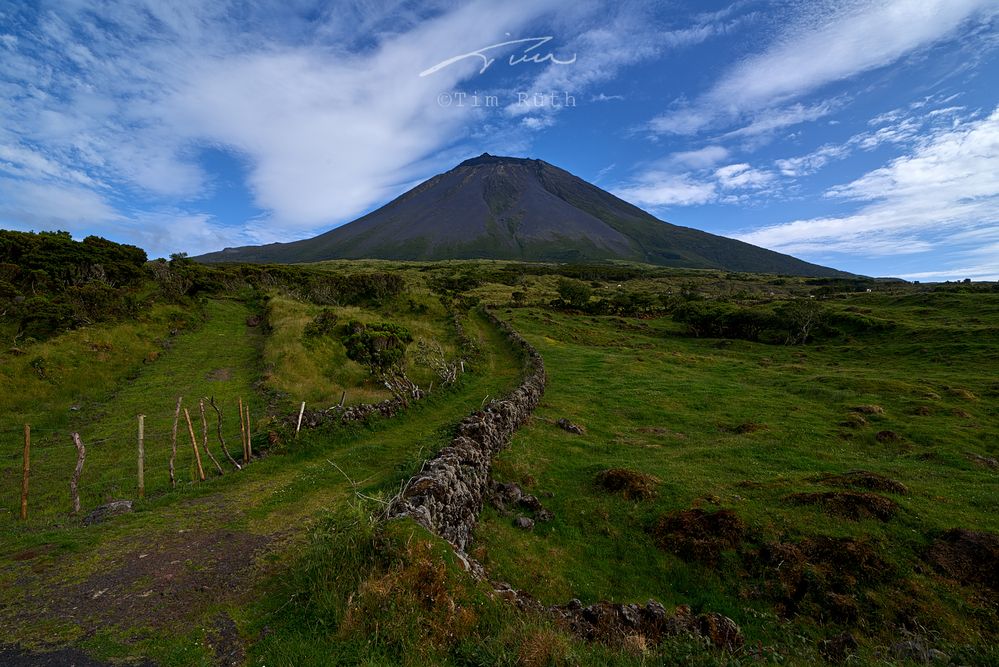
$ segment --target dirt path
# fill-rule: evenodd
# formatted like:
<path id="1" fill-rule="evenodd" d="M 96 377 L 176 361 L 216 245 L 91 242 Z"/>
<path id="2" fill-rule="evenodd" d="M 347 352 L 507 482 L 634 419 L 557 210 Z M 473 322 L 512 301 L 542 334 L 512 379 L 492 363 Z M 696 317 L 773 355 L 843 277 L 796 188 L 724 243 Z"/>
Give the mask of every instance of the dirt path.
<path id="1" fill-rule="evenodd" d="M 500 395 L 518 382 L 521 363 L 504 339 L 482 319 L 474 317 L 470 332 L 481 340 L 484 356 L 455 392 L 419 403 L 397 418 L 329 437 L 329 442 L 315 443 L 311 455 L 274 456 L 254 463 L 244 471 L 175 492 L 149 503 L 144 510 L 100 525 L 35 533 L 12 552 L 0 553 L 0 645 L 8 644 L 0 655 L 0 664 L 89 664 L 70 651 L 52 655 L 52 662 L 15 662 L 12 651 L 70 645 L 111 644 L 110 654 L 123 657 L 156 657 L 147 649 L 158 642 L 176 646 L 178 633 L 191 637 L 192 628 L 205 628 L 202 635 L 215 652 L 218 664 L 238 664 L 242 649 L 237 629 L 227 613 L 260 594 L 262 581 L 278 573 L 318 512 L 353 498 L 354 490 L 343 474 L 358 482 L 363 493 L 384 495 L 420 461 L 448 439 L 448 429 L 490 396 Z M 145 647 L 130 655 L 128 645 Z M 333 459 L 344 473 L 329 465 Z"/>

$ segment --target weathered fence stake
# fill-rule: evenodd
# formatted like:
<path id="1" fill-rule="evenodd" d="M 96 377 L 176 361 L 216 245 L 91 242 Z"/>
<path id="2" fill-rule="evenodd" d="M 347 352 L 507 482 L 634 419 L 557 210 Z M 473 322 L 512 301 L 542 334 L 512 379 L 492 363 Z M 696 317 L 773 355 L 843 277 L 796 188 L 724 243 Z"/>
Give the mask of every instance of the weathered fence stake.
<path id="1" fill-rule="evenodd" d="M 244 466 L 247 462 L 248 464 L 246 429 L 246 425 L 244 419 L 244 412 L 242 400 L 240 397 L 238 400 L 240 426 L 241 432 L 241 441 L 243 453 L 242 456 Z"/>
<path id="2" fill-rule="evenodd" d="M 144 415 L 140 414 L 138 417 L 138 492 L 139 498 L 144 498 Z"/>
<path id="3" fill-rule="evenodd" d="M 204 402 L 203 398 L 199 400 L 200 412 L 202 424 L 203 448 L 215 466 L 220 475 L 224 475 L 224 472 L 219 463 L 211 452 L 208 445 L 208 428 Z"/>
<path id="4" fill-rule="evenodd" d="M 203 469 L 200 454 L 189 413 L 186 407 L 184 411 L 192 445 L 195 455 L 197 466 L 198 474 L 201 481 L 205 481 L 206 478 Z"/>
<path id="5" fill-rule="evenodd" d="M 246 438 L 247 454 L 248 456 L 247 461 L 252 459 L 252 443 L 251 436 L 252 438 L 250 417 L 249 407 L 248 403 L 245 407 L 246 431 Z"/>
<path id="6" fill-rule="evenodd" d="M 182 397 L 178 396 L 172 432 L 171 451 L 171 456 L 169 462 L 169 475 L 172 488 L 176 486 L 175 471 L 175 463 L 177 448 L 177 434 L 180 410 L 181 409 Z"/>
<path id="7" fill-rule="evenodd" d="M 306 403 L 304 400 L 301 405 L 296 428 L 296 434 L 295 436 L 297 440 L 300 430 Z"/>
<path id="8" fill-rule="evenodd" d="M 27 519 L 29 483 L 30 471 L 30 424 L 24 424 L 23 472 L 22 481 L 20 516 L 22 521 Z"/>
<path id="9" fill-rule="evenodd" d="M 227 448 L 225 441 L 222 434 L 222 413 L 220 409 L 216 404 L 213 395 L 210 399 L 210 403 L 217 413 L 217 434 L 222 449 L 225 455 L 230 462 L 237 470 L 241 470 L 241 467 L 232 456 Z"/>
<path id="10" fill-rule="evenodd" d="M 80 509 L 79 488 L 79 479 L 82 473 L 84 465 L 86 453 L 86 449 L 77 432 L 72 432 L 72 439 L 77 450 L 77 462 L 72 478 L 71 476 L 70 487 L 74 515 L 78 513 Z"/>

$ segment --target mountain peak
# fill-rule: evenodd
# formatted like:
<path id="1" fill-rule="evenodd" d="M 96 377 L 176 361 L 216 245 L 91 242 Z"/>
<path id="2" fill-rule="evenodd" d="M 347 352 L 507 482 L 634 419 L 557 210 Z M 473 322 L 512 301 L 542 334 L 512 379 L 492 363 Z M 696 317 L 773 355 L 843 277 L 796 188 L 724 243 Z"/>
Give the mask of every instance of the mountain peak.
<path id="1" fill-rule="evenodd" d="M 482 154 L 413 188 L 377 210 L 314 238 L 285 244 L 233 249 L 199 258 L 203 261 L 300 262 L 344 258 L 371 258 L 417 260 L 464 259 L 476 258 L 568 262 L 623 260 L 686 268 L 704 268 L 811 276 L 834 276 L 842 273 L 738 241 L 665 222 L 570 173 L 538 159 Z"/>
<path id="2" fill-rule="evenodd" d="M 488 153 L 483 153 L 480 156 L 468 159 L 460 163 L 458 167 L 466 167 L 495 164 L 528 164 L 542 162 L 539 160 L 528 158 L 523 158 L 503 156 L 495 156 Z"/>

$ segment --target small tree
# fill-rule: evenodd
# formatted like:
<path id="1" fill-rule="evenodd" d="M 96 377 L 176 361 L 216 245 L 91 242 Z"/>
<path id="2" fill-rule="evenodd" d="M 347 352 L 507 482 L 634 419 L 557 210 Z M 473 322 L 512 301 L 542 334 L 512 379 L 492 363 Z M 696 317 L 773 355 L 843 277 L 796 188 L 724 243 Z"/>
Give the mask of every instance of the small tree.
<path id="1" fill-rule="evenodd" d="M 821 305 L 812 299 L 799 299 L 783 304 L 775 309 L 775 315 L 786 332 L 785 345 L 801 345 L 806 344 L 817 328 L 823 324 L 825 312 Z"/>
<path id="2" fill-rule="evenodd" d="M 592 294 L 592 288 L 588 285 L 580 281 L 565 278 L 561 278 L 558 282 L 558 292 L 561 299 L 568 305 L 575 308 L 584 308 L 588 303 Z"/>

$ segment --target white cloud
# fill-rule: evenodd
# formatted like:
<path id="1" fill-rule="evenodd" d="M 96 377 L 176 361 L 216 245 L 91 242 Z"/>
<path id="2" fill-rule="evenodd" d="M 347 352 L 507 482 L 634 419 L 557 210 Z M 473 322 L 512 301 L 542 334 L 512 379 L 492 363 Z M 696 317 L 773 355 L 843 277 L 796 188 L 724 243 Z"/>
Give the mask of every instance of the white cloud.
<path id="1" fill-rule="evenodd" d="M 745 162 L 726 166 L 716 170 L 715 175 L 720 186 L 725 189 L 758 189 L 771 184 L 774 180 L 774 176 L 771 172 L 755 169 Z"/>
<path id="2" fill-rule="evenodd" d="M 822 118 L 836 111 L 842 104 L 837 101 L 827 101 L 814 105 L 793 104 L 785 108 L 772 109 L 754 116 L 748 125 L 724 134 L 724 138 L 741 138 L 752 137 L 773 132 L 777 130 Z"/>
<path id="3" fill-rule="evenodd" d="M 604 15 L 597 14 L 597 20 L 584 25 L 573 15 L 592 4 L 584 2 L 577 5 L 563 5 L 559 15 L 560 25 L 567 34 L 577 34 L 563 45 L 559 51 L 578 55 L 577 61 L 571 67 L 552 67 L 545 69 L 530 81 L 525 89 L 545 93 L 551 92 L 575 94 L 587 88 L 614 79 L 625 67 L 660 56 L 666 52 L 690 47 L 720 36 L 731 34 L 756 17 L 752 14 L 730 17 L 735 10 L 697 14 L 690 19 L 690 24 L 679 28 L 665 28 L 655 16 L 656 2 L 603 3 Z M 537 111 L 534 107 L 511 103 L 506 112 L 514 116 Z M 623 100 L 625 96 L 600 94 L 591 99 L 596 102 Z M 563 108 L 557 104 L 545 104 L 542 111 L 555 115 Z"/>
<path id="4" fill-rule="evenodd" d="M 877 130 L 862 132 L 854 135 L 841 144 L 825 144 L 808 154 L 796 157 L 775 160 L 775 165 L 782 175 L 794 178 L 811 175 L 833 161 L 845 159 L 858 149 L 870 151 L 885 145 L 902 146 L 911 146 L 926 136 L 932 136 L 935 132 L 954 127 L 954 123 L 964 123 L 976 117 L 977 112 L 969 112 L 962 116 L 959 112 L 964 111 L 966 107 L 948 107 L 925 111 L 920 116 L 906 110 L 896 109 L 879 115 L 867 122 L 869 126 L 881 126 Z M 924 99 L 917 105 L 911 105 L 911 109 L 923 109 L 928 105 Z"/>
<path id="5" fill-rule="evenodd" d="M 804 156 L 776 160 L 775 164 L 783 176 L 791 177 L 806 176 L 816 172 L 830 162 L 846 157 L 850 151 L 849 146 L 826 144 L 811 153 Z"/>
<path id="6" fill-rule="evenodd" d="M 730 154 L 729 150 L 721 146 L 715 145 L 711 145 L 700 149 L 689 151 L 678 152 L 671 155 L 668 159 L 669 162 L 694 169 L 711 167 L 727 159 Z"/>
<path id="7" fill-rule="evenodd" d="M 0 144 L 0 169 L 10 174 L 24 178 L 65 180 L 86 186 L 98 186 L 97 182 L 86 174 L 78 170 L 66 167 L 58 162 L 50 159 L 38 152 L 22 146 Z"/>
<path id="8" fill-rule="evenodd" d="M 42 183 L 0 177 L 0 222 L 3 226 L 24 231 L 70 231 L 77 239 L 93 234 L 111 238 L 124 239 L 147 250 L 151 257 L 166 256 L 174 252 L 204 253 L 217 249 L 235 239 L 247 243 L 256 240 L 247 233 L 224 227 L 207 214 L 170 209 L 121 213 L 104 197 L 91 189 L 79 186 L 55 183 Z"/>
<path id="9" fill-rule="evenodd" d="M 716 186 L 713 182 L 696 181 L 688 174 L 679 175 L 659 172 L 652 172 L 642 175 L 637 183 L 616 189 L 615 194 L 625 200 L 641 206 L 656 207 L 697 205 L 713 201 L 717 197 Z"/>
<path id="10" fill-rule="evenodd" d="M 827 196 L 836 200 L 860 202 L 860 208 L 850 215 L 807 219 L 769 226 L 739 235 L 741 240 L 786 252 L 813 254 L 849 252 L 867 256 L 879 256 L 921 252 L 944 246 L 957 249 L 962 254 L 975 253 L 981 246 L 981 238 L 990 236 L 999 224 L 999 181 L 994 177 L 999 171 L 999 111 L 999 107 L 986 117 L 952 126 L 938 127 L 917 142 L 912 151 L 849 183 L 829 189 Z"/>
<path id="11" fill-rule="evenodd" d="M 191 204 L 212 191 L 212 182 L 197 161 L 202 147 L 220 148 L 238 154 L 248 166 L 247 184 L 256 204 L 268 212 L 269 233 L 286 240 L 347 220 L 392 195 L 429 168 L 426 159 L 451 144 L 482 115 L 472 109 L 442 108 L 435 99 L 475 71 L 459 65 L 427 78 L 416 76 L 422 67 L 460 52 L 482 47 L 558 8 L 557 0 L 425 4 L 401 8 L 400 3 L 330 8 L 320 20 L 302 21 L 295 10 L 277 6 L 246 6 L 240 22 L 233 24 L 226 4 L 196 0 L 182 6 L 151 2 L 82 2 L 39 15 L 37 31 L 26 33 L 34 43 L 0 59 L 0 78 L 18 98 L 15 104 L 0 101 L 0 125 L 24 141 L 14 141 L 0 129 L 0 169 L 21 177 L 137 191 L 159 212 L 168 201 Z M 503 135 L 512 144 L 518 140 L 508 131 Z"/>
<path id="12" fill-rule="evenodd" d="M 82 225 L 112 221 L 119 218 L 119 214 L 100 194 L 81 186 L 43 183 L 0 177 L 0 220 L 11 220 L 23 228 L 62 229 L 69 231 L 79 231 L 83 229 Z"/>
<path id="13" fill-rule="evenodd" d="M 641 173 L 629 183 L 619 186 L 614 192 L 621 198 L 641 206 L 653 208 L 699 205 L 715 202 L 732 203 L 744 202 L 764 188 L 773 184 L 775 176 L 771 171 L 757 169 L 746 163 L 738 163 L 712 169 L 713 162 L 706 159 L 704 150 L 688 153 L 680 153 L 663 160 L 658 164 L 672 166 L 672 169 L 651 168 Z M 683 165 L 701 164 L 702 168 L 691 171 L 678 171 Z M 711 151 L 711 157 L 720 157 L 719 153 Z"/>
<path id="14" fill-rule="evenodd" d="M 760 54 L 751 56 L 729 70 L 704 95 L 689 106 L 682 106 L 651 121 L 650 128 L 657 133 L 693 134 L 721 122 L 730 122 L 755 111 L 770 110 L 825 86 L 892 63 L 913 52 L 951 36 L 971 18 L 994 16 L 998 10 L 994 0 L 856 0 L 849 3 L 801 4 L 801 16 Z"/>

